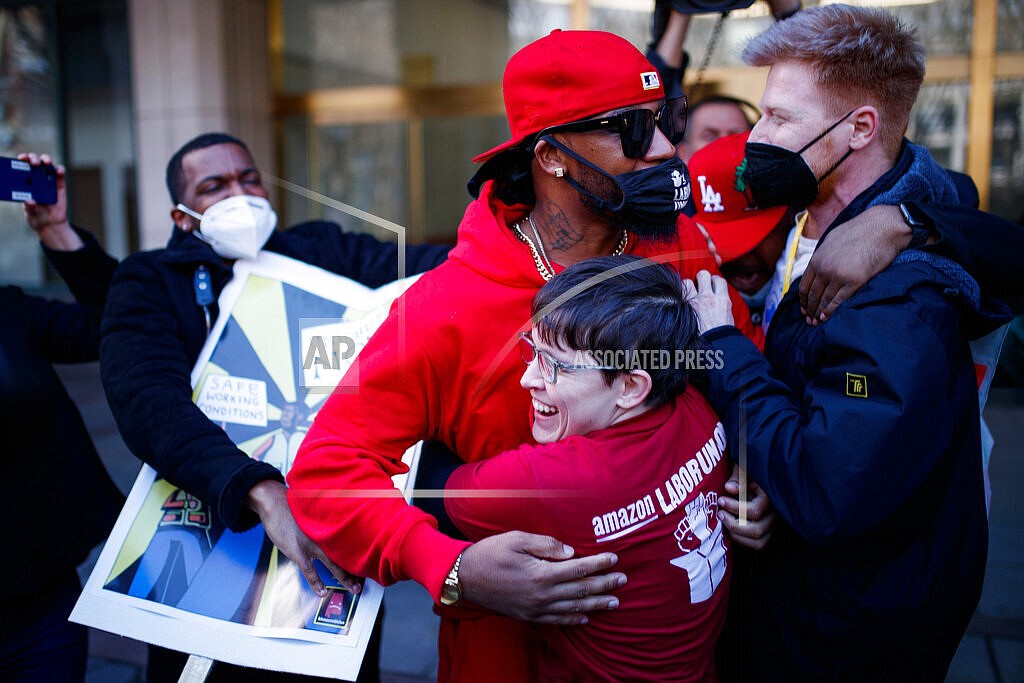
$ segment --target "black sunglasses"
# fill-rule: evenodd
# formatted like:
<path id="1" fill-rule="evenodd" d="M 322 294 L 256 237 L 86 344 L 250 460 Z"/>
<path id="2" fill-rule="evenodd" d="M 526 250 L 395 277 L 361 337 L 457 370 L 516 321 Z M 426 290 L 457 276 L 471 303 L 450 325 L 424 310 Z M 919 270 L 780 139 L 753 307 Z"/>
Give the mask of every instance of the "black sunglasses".
<path id="1" fill-rule="evenodd" d="M 677 98 L 669 99 L 656 113 L 646 108 L 633 109 L 607 116 L 548 127 L 537 134 L 536 139 L 558 132 L 585 132 L 610 129 L 616 130 L 620 137 L 623 153 L 627 158 L 642 159 L 647 155 L 653 141 L 656 127 L 661 130 L 674 146 L 682 141 L 687 121 L 687 103 L 685 95 Z"/>

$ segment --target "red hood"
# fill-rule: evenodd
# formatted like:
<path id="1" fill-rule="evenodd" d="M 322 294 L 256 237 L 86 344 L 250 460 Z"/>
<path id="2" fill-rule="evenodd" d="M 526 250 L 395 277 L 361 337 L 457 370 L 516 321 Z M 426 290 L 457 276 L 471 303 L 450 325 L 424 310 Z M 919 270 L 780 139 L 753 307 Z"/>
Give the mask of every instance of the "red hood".
<path id="1" fill-rule="evenodd" d="M 482 187 L 479 198 L 470 203 L 459 226 L 457 242 L 449 257 L 486 278 L 513 287 L 539 289 L 544 283 L 537 270 L 529 247 L 515 236 L 509 226 L 527 215 L 532 207 L 521 204 L 510 206 L 502 202 L 493 195 L 494 181 L 488 181 Z"/>

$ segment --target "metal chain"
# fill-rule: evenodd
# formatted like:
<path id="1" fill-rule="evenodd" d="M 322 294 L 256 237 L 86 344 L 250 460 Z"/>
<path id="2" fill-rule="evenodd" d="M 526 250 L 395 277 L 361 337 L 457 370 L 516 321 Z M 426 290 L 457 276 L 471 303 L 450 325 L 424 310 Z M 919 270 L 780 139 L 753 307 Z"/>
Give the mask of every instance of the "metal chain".
<path id="1" fill-rule="evenodd" d="M 692 88 L 692 92 L 696 93 L 702 84 L 705 72 L 708 67 L 714 51 L 719 41 L 723 29 L 724 23 L 730 12 L 724 12 L 718 18 L 712 30 L 704 58 L 698 70 L 695 82 Z"/>

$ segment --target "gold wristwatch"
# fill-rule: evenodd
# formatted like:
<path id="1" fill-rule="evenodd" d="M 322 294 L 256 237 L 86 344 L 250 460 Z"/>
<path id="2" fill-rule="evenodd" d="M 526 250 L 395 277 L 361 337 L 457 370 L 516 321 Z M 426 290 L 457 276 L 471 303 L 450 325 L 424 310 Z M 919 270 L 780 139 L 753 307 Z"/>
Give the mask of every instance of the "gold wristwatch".
<path id="1" fill-rule="evenodd" d="M 462 600 L 462 594 L 461 585 L 459 581 L 459 569 L 463 553 L 460 552 L 442 586 L 440 601 L 442 605 L 451 606 L 457 605 Z"/>

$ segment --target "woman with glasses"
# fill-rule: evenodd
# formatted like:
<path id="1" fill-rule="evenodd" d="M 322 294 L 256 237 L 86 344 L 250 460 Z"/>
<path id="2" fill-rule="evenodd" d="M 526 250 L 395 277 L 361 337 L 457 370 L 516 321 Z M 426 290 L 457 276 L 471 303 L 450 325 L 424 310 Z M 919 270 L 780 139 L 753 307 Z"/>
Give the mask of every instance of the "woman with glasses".
<path id="1" fill-rule="evenodd" d="M 730 470 L 722 425 L 699 392 L 687 384 L 692 370 L 711 369 L 716 358 L 697 349 L 696 317 L 686 301 L 678 275 L 666 266 L 628 256 L 594 258 L 569 267 L 541 289 L 533 303 L 533 329 L 519 338 L 526 369 L 519 383 L 531 394 L 530 421 L 535 442 L 479 462 L 458 467 L 447 482 L 445 505 L 454 524 L 472 541 L 514 529 L 555 536 L 585 554 L 614 551 L 630 581 L 615 593 L 621 604 L 616 610 L 591 614 L 587 627 L 540 626 L 536 680 L 641 681 L 713 681 L 713 651 L 725 617 L 730 567 L 717 501 Z"/>

